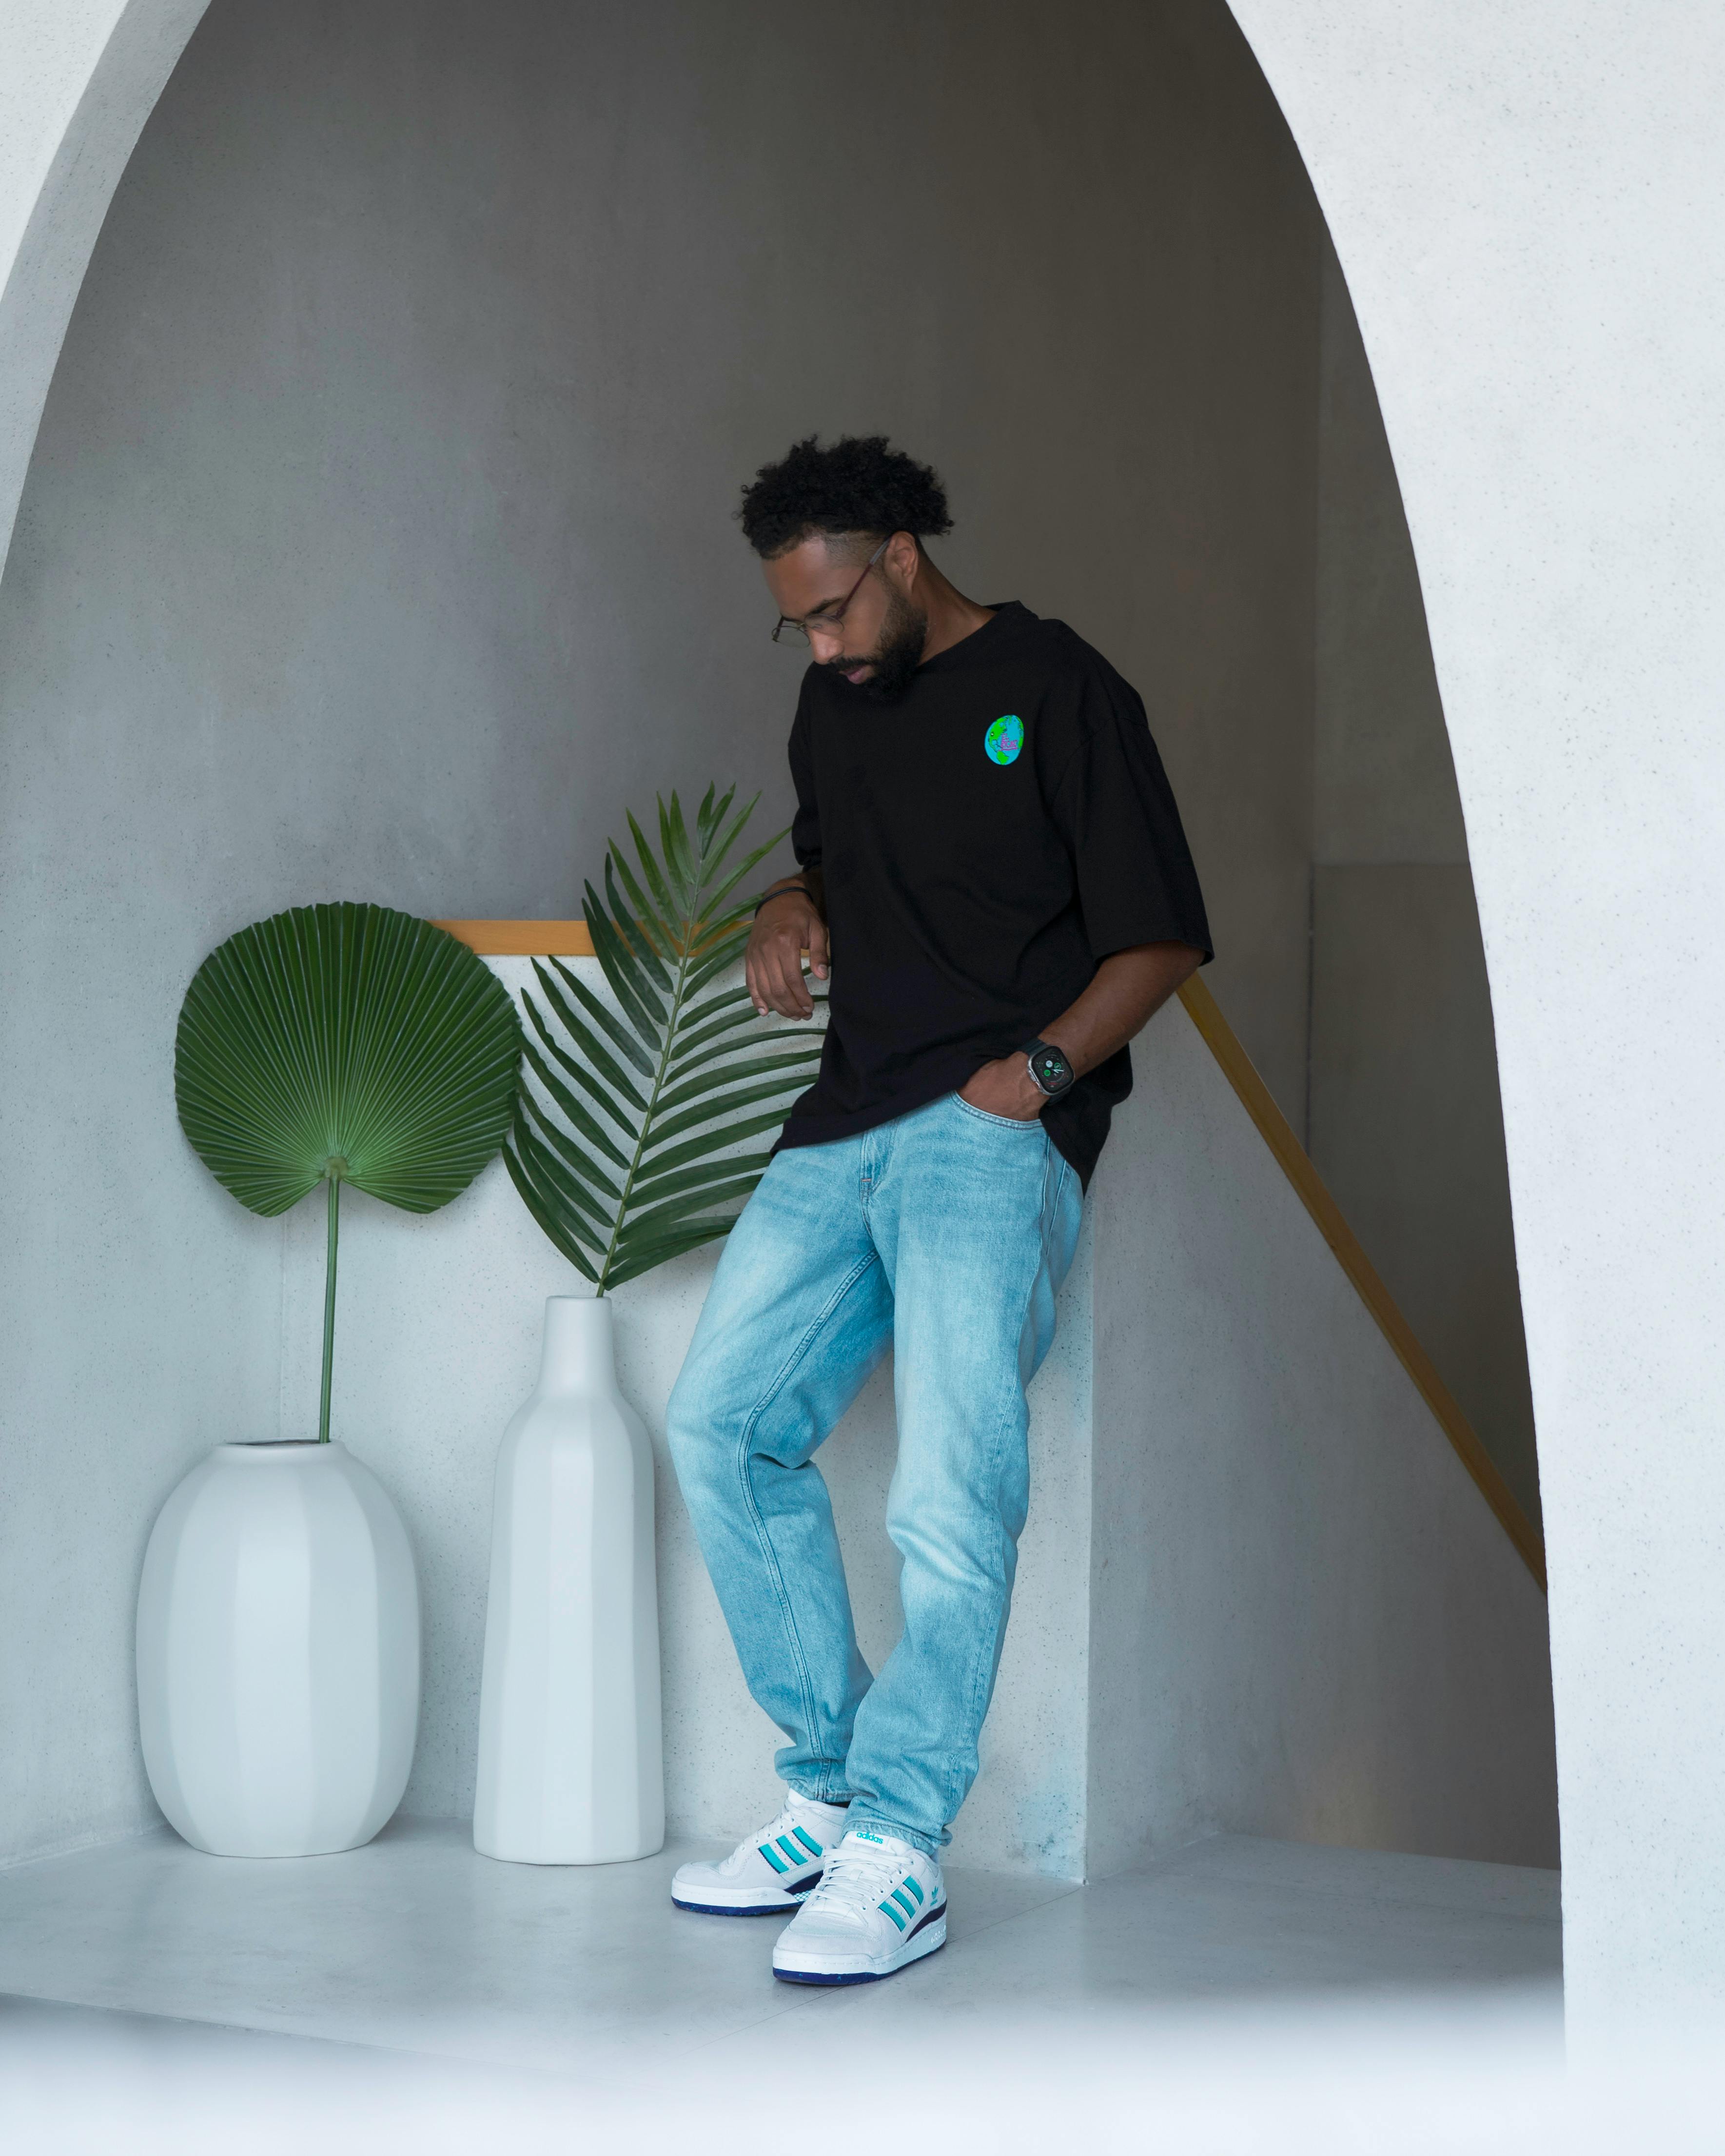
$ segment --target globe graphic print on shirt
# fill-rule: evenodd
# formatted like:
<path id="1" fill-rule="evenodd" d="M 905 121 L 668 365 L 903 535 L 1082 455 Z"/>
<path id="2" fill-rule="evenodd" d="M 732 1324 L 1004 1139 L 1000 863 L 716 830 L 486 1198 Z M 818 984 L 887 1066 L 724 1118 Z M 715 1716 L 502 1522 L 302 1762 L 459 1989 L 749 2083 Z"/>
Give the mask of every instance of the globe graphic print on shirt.
<path id="1" fill-rule="evenodd" d="M 1011 764 L 1020 752 L 1024 740 L 1024 728 L 1022 720 L 1015 715 L 1006 715 L 997 719 L 989 725 L 985 734 L 984 745 L 987 755 L 995 764 L 1003 766 Z"/>

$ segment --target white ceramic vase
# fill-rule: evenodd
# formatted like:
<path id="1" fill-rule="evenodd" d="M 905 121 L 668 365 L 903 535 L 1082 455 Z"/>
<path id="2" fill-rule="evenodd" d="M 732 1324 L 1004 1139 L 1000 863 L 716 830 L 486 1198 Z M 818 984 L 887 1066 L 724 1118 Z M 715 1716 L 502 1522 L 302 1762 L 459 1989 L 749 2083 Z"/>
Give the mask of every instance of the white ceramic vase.
<path id="1" fill-rule="evenodd" d="M 652 1450 L 644 1427 L 617 1389 L 610 1301 L 590 1296 L 548 1299 L 539 1385 L 506 1429 L 497 1461 L 473 1840 L 482 1855 L 541 1865 L 604 1863 L 645 1857 L 663 1845 L 664 1805 Z"/>
<path id="2" fill-rule="evenodd" d="M 222 1444 L 177 1486 L 158 1515 L 146 1548 L 137 1612 L 136 1660 L 142 1754 L 153 1794 L 170 1823 L 192 1845 L 215 1855 L 258 1857 L 311 1856 L 355 1848 L 373 1838 L 399 1804 L 413 1760 L 419 1705 L 419 1603 L 413 1559 L 403 1523 L 377 1479 L 337 1443 Z"/>

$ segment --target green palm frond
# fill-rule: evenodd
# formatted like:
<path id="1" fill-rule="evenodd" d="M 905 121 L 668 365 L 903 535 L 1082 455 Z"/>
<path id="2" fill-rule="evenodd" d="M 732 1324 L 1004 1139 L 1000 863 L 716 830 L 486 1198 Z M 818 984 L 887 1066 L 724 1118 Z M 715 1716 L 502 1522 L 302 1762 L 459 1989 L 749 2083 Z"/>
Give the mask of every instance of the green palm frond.
<path id="1" fill-rule="evenodd" d="M 503 986 L 470 948 L 424 920 L 372 905 L 333 904 L 290 910 L 242 930 L 213 951 L 195 974 L 179 1015 L 175 1063 L 176 1104 L 187 1138 L 217 1179 L 247 1208 L 268 1218 L 284 1213 L 325 1180 L 330 1185 L 322 1435 L 327 1436 L 339 1189 L 344 1181 L 409 1212 L 431 1212 L 459 1194 L 498 1150 L 512 1116 L 522 1042 L 512 1003 Z"/>
<path id="2" fill-rule="evenodd" d="M 746 988 L 726 983 L 747 945 L 753 901 L 734 894 L 784 834 L 732 858 L 755 802 L 732 811 L 735 791 L 709 787 L 690 829 L 677 794 L 659 803 L 657 850 L 633 814 L 627 817 L 634 858 L 614 839 L 607 849 L 603 897 L 588 883 L 584 914 L 613 1003 L 608 1004 L 562 963 L 534 963 L 539 994 L 526 991 L 526 1061 L 505 1160 L 525 1204 L 551 1240 L 601 1293 L 724 1234 L 766 1168 L 767 1149 L 738 1149 L 781 1125 L 793 1098 L 812 1081 L 821 1051 L 821 1031 L 759 1023 Z"/>

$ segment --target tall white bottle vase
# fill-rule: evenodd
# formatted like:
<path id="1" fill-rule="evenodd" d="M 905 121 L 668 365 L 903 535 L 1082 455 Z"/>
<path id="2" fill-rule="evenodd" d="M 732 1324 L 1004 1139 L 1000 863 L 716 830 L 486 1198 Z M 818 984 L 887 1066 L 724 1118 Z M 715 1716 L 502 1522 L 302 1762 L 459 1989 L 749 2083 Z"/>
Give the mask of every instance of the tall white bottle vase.
<path id="1" fill-rule="evenodd" d="M 506 1430 L 497 1462 L 473 1840 L 480 1853 L 506 1861 L 547 1864 L 605 1863 L 644 1857 L 661 1848 L 665 1829 L 652 1450 L 644 1427 L 617 1389 L 610 1301 L 590 1296 L 549 1298 L 539 1384 Z"/>
<path id="2" fill-rule="evenodd" d="M 419 1599 L 413 1558 L 403 1523 L 377 1479 L 339 1443 L 222 1444 L 180 1482 L 159 1513 L 146 1547 L 137 1611 L 136 1662 L 144 1765 L 157 1802 L 176 1830 L 196 1848 L 220 1856 L 279 1858 L 338 1852 L 370 1841 L 398 1808 L 407 1783 L 417 1734 L 420 1676 Z"/>

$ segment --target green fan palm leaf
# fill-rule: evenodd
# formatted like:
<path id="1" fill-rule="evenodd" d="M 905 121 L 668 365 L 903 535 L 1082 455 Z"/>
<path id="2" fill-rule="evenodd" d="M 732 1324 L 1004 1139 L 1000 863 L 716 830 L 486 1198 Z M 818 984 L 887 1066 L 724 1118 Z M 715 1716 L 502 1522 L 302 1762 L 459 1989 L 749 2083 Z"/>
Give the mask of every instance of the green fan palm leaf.
<path id="1" fill-rule="evenodd" d="M 745 850 L 737 844 L 756 803 L 733 808 L 735 792 L 708 788 L 691 826 L 677 794 L 658 803 L 658 848 L 632 813 L 626 817 L 633 856 L 615 839 L 607 847 L 603 895 L 587 884 L 585 916 L 611 1003 L 559 961 L 535 962 L 536 989 L 522 993 L 528 1024 L 521 1103 L 505 1147 L 510 1175 L 540 1228 L 601 1293 L 726 1233 L 765 1168 L 768 1152 L 738 1147 L 781 1124 L 792 1101 L 812 1080 L 822 1050 L 821 1031 L 761 1024 L 746 991 L 721 982 L 745 952 L 752 907 L 732 896 L 784 834 Z"/>
<path id="2" fill-rule="evenodd" d="M 242 930 L 209 954 L 193 979 L 180 1014 L 174 1062 L 177 1108 L 187 1138 L 218 1182 L 250 1210 L 269 1218 L 285 1212 L 321 1183 L 328 1183 L 328 1250 L 320 1437 L 328 1440 L 340 1186 L 346 1182 L 408 1212 L 431 1212 L 459 1194 L 500 1148 L 513 1113 L 522 1041 L 509 994 L 471 949 L 424 920 L 375 906 L 335 904 L 293 909 Z"/>

